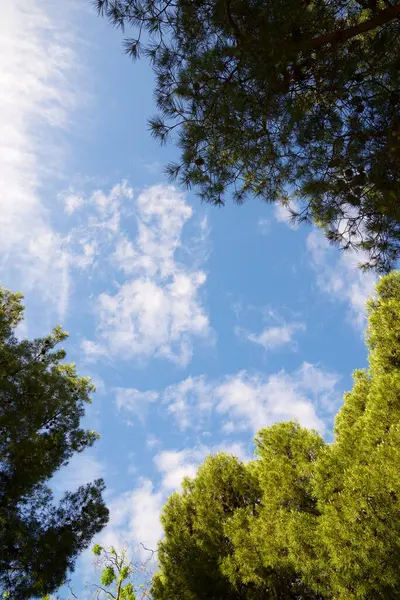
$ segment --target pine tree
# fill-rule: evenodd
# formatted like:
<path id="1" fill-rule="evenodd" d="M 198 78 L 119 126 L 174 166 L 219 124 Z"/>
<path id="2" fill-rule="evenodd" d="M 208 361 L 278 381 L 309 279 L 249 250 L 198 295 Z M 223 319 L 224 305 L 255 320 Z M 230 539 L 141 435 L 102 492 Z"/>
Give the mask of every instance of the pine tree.
<path id="1" fill-rule="evenodd" d="M 152 597 L 156 600 L 218 600 L 222 598 L 228 600 L 265 600 L 275 598 L 282 600 L 315 600 L 318 596 L 301 584 L 299 574 L 285 561 L 263 561 L 263 549 L 253 542 L 243 519 L 260 516 L 262 494 L 255 470 L 239 462 L 235 457 L 222 453 L 207 458 L 194 480 L 185 480 L 182 493 L 174 493 L 168 501 L 162 515 L 165 537 L 159 544 L 159 560 L 160 570 L 153 580 Z M 272 540 L 273 534 L 269 531 L 267 540 Z"/>
<path id="2" fill-rule="evenodd" d="M 368 302 L 369 321 L 367 340 L 369 351 L 369 369 L 354 371 L 354 388 L 345 395 L 343 405 L 336 418 L 334 442 L 328 445 L 316 432 L 306 430 L 294 422 L 279 423 L 260 431 L 256 439 L 256 459 L 245 464 L 223 454 L 208 458 L 200 468 L 196 477 L 185 482 L 182 494 L 175 493 L 168 502 L 163 515 L 165 538 L 160 545 L 160 569 L 153 586 L 155 600 L 226 598 L 345 600 L 396 599 L 400 593 L 400 382 L 400 272 L 395 272 L 381 279 L 377 286 L 377 297 Z"/>
<path id="3" fill-rule="evenodd" d="M 250 196 L 287 203 L 293 197 L 299 200 L 300 208 L 293 211 L 293 219 L 312 221 L 324 229 L 328 239 L 344 248 L 360 248 L 369 255 L 365 265 L 384 272 L 392 267 L 400 255 L 400 3 L 394 0 L 335 0 L 320 2 L 313 0 L 163 0 L 95 0 L 99 13 L 106 15 L 112 24 L 133 31 L 134 39 L 126 39 L 126 50 L 134 59 L 143 54 L 149 58 L 156 77 L 156 96 L 159 114 L 150 121 L 152 134 L 162 142 L 171 136 L 181 151 L 181 161 L 167 167 L 168 174 L 188 186 L 195 186 L 204 200 L 217 204 L 224 203 L 228 192 L 240 203 Z"/>
<path id="4" fill-rule="evenodd" d="M 400 573 L 398 567 L 400 552 L 400 424 L 400 275 L 397 271 L 382 279 L 377 286 L 377 298 L 369 301 L 369 325 L 367 336 L 369 351 L 369 370 L 356 371 L 353 390 L 345 396 L 344 404 L 336 419 L 335 442 L 326 448 L 317 465 L 314 487 L 319 503 L 321 514 L 315 534 L 323 551 L 309 566 L 314 570 L 323 569 L 322 564 L 326 559 L 331 568 L 327 578 L 338 599 L 397 598 L 400 590 Z M 308 564 L 304 556 L 303 566 Z"/>
<path id="5" fill-rule="evenodd" d="M 265 586 L 267 574 L 274 573 L 276 596 L 272 595 L 266 597 L 315 599 L 325 597 L 314 590 L 314 580 L 307 583 L 303 580 L 301 561 L 296 560 L 297 542 L 302 546 L 307 545 L 307 535 L 315 525 L 319 515 L 316 498 L 312 488 L 312 482 L 318 457 L 325 446 L 323 439 L 315 432 L 304 429 L 295 422 L 282 422 L 260 431 L 256 439 L 256 454 L 258 458 L 247 466 L 257 479 L 261 491 L 259 504 L 255 512 L 247 506 L 236 511 L 225 528 L 226 532 L 232 540 L 234 550 L 224 567 L 239 580 L 254 583 L 261 587 Z"/>
<path id="6" fill-rule="evenodd" d="M 49 480 L 58 469 L 67 464 L 72 455 L 92 445 L 98 436 L 95 432 L 82 430 L 79 425 L 84 413 L 84 407 L 94 389 L 89 379 L 78 376 L 74 365 L 64 363 L 65 351 L 57 347 L 68 335 L 57 326 L 50 335 L 40 339 L 19 341 L 13 332 L 23 316 L 22 296 L 0 288 L 0 591 L 13 600 L 25 600 L 51 593 L 64 583 L 67 573 L 73 569 L 76 557 L 90 542 L 94 534 L 101 530 L 108 519 L 108 511 L 102 499 L 104 484 L 101 479 L 83 486 L 74 492 L 67 492 L 56 506 L 53 501 Z"/>

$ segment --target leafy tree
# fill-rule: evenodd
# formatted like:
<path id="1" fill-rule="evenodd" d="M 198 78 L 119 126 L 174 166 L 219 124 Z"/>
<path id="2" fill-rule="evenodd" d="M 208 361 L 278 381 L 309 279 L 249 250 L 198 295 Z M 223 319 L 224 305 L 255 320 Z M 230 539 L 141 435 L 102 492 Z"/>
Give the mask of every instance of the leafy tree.
<path id="1" fill-rule="evenodd" d="M 257 511 L 253 511 L 246 507 L 238 509 L 225 528 L 225 533 L 232 539 L 234 551 L 225 564 L 225 569 L 240 580 L 255 583 L 262 587 L 265 580 L 265 573 L 273 569 L 276 573 L 277 579 L 275 586 L 279 591 L 277 598 L 323 598 L 324 596 L 311 590 L 311 585 L 306 585 L 302 577 L 302 566 L 300 561 L 294 560 L 293 551 L 299 538 L 301 544 L 307 544 L 306 536 L 310 529 L 318 518 L 319 512 L 316 498 L 313 492 L 312 483 L 316 462 L 325 444 L 323 440 L 316 432 L 306 430 L 294 422 L 282 422 L 260 431 L 256 439 L 256 454 L 258 458 L 249 467 L 257 478 L 261 492 L 259 505 Z"/>
<path id="2" fill-rule="evenodd" d="M 160 545 L 160 571 L 153 583 L 154 600 L 213 598 L 305 598 L 343 600 L 396 599 L 400 592 L 400 396 L 400 272 L 395 272 L 379 280 L 376 297 L 368 302 L 369 322 L 367 341 L 369 352 L 369 369 L 355 371 L 353 390 L 345 394 L 343 405 L 336 418 L 334 443 L 328 444 L 315 432 L 306 430 L 293 422 L 276 424 L 259 432 L 256 441 L 256 459 L 244 466 L 235 458 L 222 455 L 208 458 L 200 468 L 195 479 L 185 481 L 182 493 L 173 495 L 166 505 L 163 516 L 165 538 Z"/>
<path id="3" fill-rule="evenodd" d="M 300 209 L 293 212 L 293 219 L 312 221 L 323 228 L 329 240 L 345 248 L 363 249 L 369 257 L 365 265 L 384 272 L 393 266 L 400 254 L 400 3 L 395 0 L 205 0 L 94 0 L 99 13 L 106 15 L 113 25 L 134 29 L 134 39 L 126 39 L 126 50 L 134 59 L 142 53 L 149 58 L 156 76 L 156 97 L 159 113 L 150 123 L 152 134 L 163 142 L 171 135 L 181 150 L 181 161 L 167 167 L 168 174 L 186 186 L 196 185 L 203 200 L 222 205 L 228 189 L 232 191 L 235 201 L 242 202 L 249 196 L 287 203 L 293 196 L 300 201 Z"/>
<path id="4" fill-rule="evenodd" d="M 306 551 L 301 558 L 305 573 L 325 572 L 325 578 L 339 599 L 398 598 L 400 589 L 400 574 L 398 566 L 400 558 L 400 404 L 400 273 L 396 272 L 381 280 L 377 286 L 377 298 L 369 301 L 369 328 L 367 334 L 369 353 L 369 370 L 356 371 L 353 390 L 345 396 L 344 404 L 336 419 L 335 443 L 326 447 L 317 465 L 314 486 L 321 512 L 315 533 L 322 552 L 308 558 Z M 326 574 L 326 563 L 330 566 L 330 572 Z"/>
<path id="5" fill-rule="evenodd" d="M 22 295 L 12 293 L 0 287 L 0 591 L 13 600 L 25 600 L 55 591 L 65 580 L 67 572 L 73 569 L 76 557 L 90 542 L 94 534 L 102 529 L 108 519 L 108 511 L 102 499 L 103 481 L 99 480 L 78 488 L 76 492 L 67 492 L 56 506 L 53 501 L 49 480 L 60 467 L 67 464 L 72 455 L 92 445 L 98 436 L 95 432 L 81 429 L 79 423 L 84 414 L 84 405 L 90 401 L 90 394 L 94 389 L 89 379 L 77 376 L 74 364 L 64 364 L 65 351 L 56 347 L 68 336 L 57 326 L 50 335 L 40 339 L 19 341 L 13 331 L 23 318 Z"/>
<path id="6" fill-rule="evenodd" d="M 194 480 L 184 480 L 183 492 L 173 494 L 168 501 L 162 515 L 165 537 L 159 544 L 159 560 L 160 570 L 153 580 L 152 595 L 155 600 L 181 600 L 262 599 L 278 598 L 283 600 L 288 599 L 316 598 L 315 594 L 304 588 L 299 581 L 299 577 L 290 566 L 281 563 L 275 565 L 261 560 L 259 548 L 252 545 L 246 558 L 251 558 L 246 565 L 242 555 L 236 565 L 232 559 L 235 539 L 230 522 L 243 512 L 250 516 L 258 513 L 261 499 L 261 491 L 255 473 L 232 456 L 223 453 L 207 458 Z M 254 577 L 247 574 L 254 570 Z M 246 544 L 249 536 L 245 532 Z"/>
<path id="7" fill-rule="evenodd" d="M 117 550 L 113 547 L 105 548 L 99 544 L 95 544 L 92 551 L 95 556 L 94 565 L 98 581 L 86 585 L 87 592 L 83 596 L 92 600 L 146 600 L 149 596 L 150 582 L 154 564 L 154 552 L 141 544 L 141 554 L 144 549 L 148 554 L 147 560 L 137 559 L 134 552 L 130 552 L 128 547 Z M 68 582 L 69 592 L 67 600 L 77 600 L 80 598 L 72 589 Z M 58 600 L 61 597 L 48 595 L 41 600 Z"/>
<path id="8" fill-rule="evenodd" d="M 97 544 L 93 549 L 93 553 L 97 557 L 96 566 L 101 572 L 100 579 L 100 583 L 95 583 L 91 585 L 93 599 L 107 598 L 117 600 L 145 600 L 149 595 L 149 583 L 148 579 L 149 571 L 149 564 L 154 556 L 151 550 L 147 560 L 143 562 L 136 560 L 130 556 L 127 549 L 123 549 L 119 551 L 112 547 L 106 549 Z"/>

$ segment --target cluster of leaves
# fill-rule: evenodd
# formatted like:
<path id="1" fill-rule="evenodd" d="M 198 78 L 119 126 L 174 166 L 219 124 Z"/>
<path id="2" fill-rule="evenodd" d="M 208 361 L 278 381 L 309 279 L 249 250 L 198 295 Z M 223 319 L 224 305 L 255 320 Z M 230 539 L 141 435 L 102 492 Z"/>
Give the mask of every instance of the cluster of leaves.
<path id="1" fill-rule="evenodd" d="M 93 599 L 107 598 L 117 600 L 145 600 L 149 595 L 149 578 L 151 571 L 153 552 L 149 550 L 149 557 L 143 562 L 137 560 L 125 549 L 118 551 L 113 547 L 107 549 L 97 544 L 93 547 L 93 553 L 97 557 L 96 566 L 100 573 L 100 584 L 95 583 L 91 585 Z"/>
<path id="2" fill-rule="evenodd" d="M 369 350 L 369 369 L 354 372 L 354 388 L 344 396 L 344 403 L 336 418 L 334 443 L 327 445 L 317 432 L 304 429 L 294 422 L 279 423 L 260 431 L 256 439 L 256 459 L 245 465 L 235 457 L 224 454 L 208 457 L 193 480 L 185 479 L 182 493 L 175 493 L 169 498 L 162 515 L 165 537 L 159 544 L 159 571 L 154 578 L 152 592 L 154 600 L 271 599 L 322 599 L 339 600 L 396 599 L 400 591 L 400 404 L 400 274 L 396 272 L 379 280 L 377 298 L 369 302 L 369 327 L 367 335 Z"/>
<path id="3" fill-rule="evenodd" d="M 229 190 L 238 203 L 250 196 L 287 203 L 292 196 L 299 198 L 301 208 L 293 214 L 293 219 L 313 221 L 324 229 L 329 240 L 345 248 L 363 249 L 369 257 L 364 266 L 384 271 L 390 269 L 400 254 L 400 61 L 400 3 L 389 0 L 271 0 L 94 0 L 99 13 L 107 16 L 113 25 L 134 30 L 135 39 L 126 39 L 126 51 L 135 59 L 142 53 L 149 57 L 156 76 L 156 99 L 160 114 L 150 121 L 151 131 L 162 143 L 171 135 L 181 150 L 181 162 L 167 166 L 168 174 L 188 186 L 195 185 L 202 199 L 220 205 Z"/>
<path id="4" fill-rule="evenodd" d="M 106 548 L 96 543 L 92 550 L 95 557 L 94 566 L 96 574 L 96 581 L 86 585 L 86 592 L 83 597 L 93 600 L 147 600 L 150 596 L 149 592 L 154 563 L 154 551 L 146 548 L 142 545 L 139 552 L 131 552 L 128 547 L 117 550 L 113 547 Z M 78 600 L 78 596 L 74 593 L 69 582 L 69 591 L 68 600 Z M 46 595 L 42 600 L 58 600 L 59 596 Z M 147 556 L 143 559 L 143 551 Z"/>
<path id="5" fill-rule="evenodd" d="M 67 464 L 72 455 L 92 445 L 98 436 L 95 432 L 81 429 L 79 425 L 93 388 L 89 379 L 77 376 L 74 365 L 64 363 L 65 351 L 56 347 L 68 336 L 59 326 L 50 335 L 36 340 L 18 340 L 13 331 L 23 318 L 22 296 L 0 288 L 0 591 L 14 600 L 25 600 L 52 592 L 64 583 L 68 571 L 72 570 L 77 555 L 88 546 L 94 534 L 101 530 L 108 519 L 108 511 L 102 499 L 104 484 L 101 480 L 82 486 L 76 492 L 67 492 L 57 505 L 53 502 L 52 490 L 48 487 L 48 481 L 60 467 Z"/>

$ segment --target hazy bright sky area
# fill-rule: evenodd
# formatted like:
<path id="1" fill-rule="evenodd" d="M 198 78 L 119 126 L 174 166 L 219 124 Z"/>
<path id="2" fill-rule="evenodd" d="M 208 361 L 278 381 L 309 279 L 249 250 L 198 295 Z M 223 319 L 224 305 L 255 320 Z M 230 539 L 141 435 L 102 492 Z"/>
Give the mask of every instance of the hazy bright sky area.
<path id="1" fill-rule="evenodd" d="M 96 477 L 105 477 L 111 519 L 101 538 L 105 543 L 142 542 L 154 549 L 161 533 L 159 511 L 167 498 L 210 452 L 225 450 L 245 459 L 253 453 L 253 438 L 258 429 L 279 420 L 295 419 L 331 439 L 333 418 L 351 381 L 351 370 L 366 366 L 364 301 L 373 288 L 373 276 L 356 270 L 358 258 L 327 246 L 321 233 L 307 226 L 293 230 L 283 209 L 255 200 L 240 207 L 231 204 L 222 209 L 202 205 L 195 195 L 167 184 L 162 165 L 178 156 L 172 144 L 162 148 L 149 135 L 146 120 L 155 113 L 152 72 L 145 60 L 133 64 L 121 49 L 122 34 L 110 28 L 85 0 L 3 0 L 0 4 L 0 284 L 25 294 L 26 319 L 18 334 L 31 337 L 43 335 L 60 322 L 69 333 L 68 359 L 77 363 L 79 374 L 91 376 L 98 388 L 84 423 L 102 436 L 92 449 L 75 458 L 54 480 L 56 490 L 72 489 Z"/>

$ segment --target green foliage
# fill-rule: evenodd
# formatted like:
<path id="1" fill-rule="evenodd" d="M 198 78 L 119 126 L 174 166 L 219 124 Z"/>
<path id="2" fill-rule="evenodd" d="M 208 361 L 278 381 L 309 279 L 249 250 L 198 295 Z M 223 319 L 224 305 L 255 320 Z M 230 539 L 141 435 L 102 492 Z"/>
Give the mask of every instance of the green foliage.
<path id="1" fill-rule="evenodd" d="M 294 422 L 280 423 L 260 431 L 256 440 L 256 451 L 258 458 L 250 467 L 258 479 L 261 491 L 259 507 L 255 513 L 247 507 L 237 511 L 228 524 L 225 531 L 232 540 L 235 549 L 227 566 L 232 574 L 246 583 L 254 582 L 262 587 L 266 579 L 265 572 L 274 568 L 276 575 L 275 587 L 279 590 L 277 598 L 314 598 L 318 597 L 301 579 L 301 565 L 296 566 L 292 556 L 291 537 L 298 536 L 299 531 L 306 530 L 315 520 L 318 513 L 312 487 L 312 479 L 317 459 L 325 445 L 321 437 L 315 432 L 305 430 Z"/>
<path id="2" fill-rule="evenodd" d="M 101 598 L 113 598 L 116 600 L 143 600 L 148 597 L 149 584 L 148 580 L 151 567 L 153 554 L 151 550 L 147 561 L 141 562 L 134 559 L 134 556 L 130 556 L 127 549 L 123 549 L 118 551 L 113 547 L 107 549 L 97 544 L 93 548 L 93 553 L 96 557 L 95 566 L 100 573 L 100 584 L 95 582 L 89 586 L 91 593 L 90 598 L 98 600 Z"/>
<path id="3" fill-rule="evenodd" d="M 115 581 L 116 577 L 116 575 L 112 566 L 107 566 L 102 573 L 100 581 L 102 585 L 109 586 Z"/>
<path id="4" fill-rule="evenodd" d="M 66 353 L 57 347 L 68 336 L 59 326 L 49 335 L 40 339 L 19 341 L 12 332 L 23 317 L 22 296 L 0 288 L 0 589 L 14 600 L 23 600 L 48 594 L 64 583 L 68 571 L 72 570 L 76 558 L 108 520 L 108 511 L 102 499 L 103 481 L 99 480 L 81 487 L 75 492 L 67 492 L 56 507 L 47 482 L 59 468 L 67 464 L 72 455 L 92 445 L 98 436 L 95 432 L 81 429 L 79 425 L 93 388 L 89 378 L 78 377 L 74 365 L 62 363 Z"/>
<path id="5" fill-rule="evenodd" d="M 384 1 L 332 0 L 328 2 L 278 0 L 95 0 L 99 13 L 106 15 L 112 24 L 125 29 L 132 28 L 135 39 L 126 40 L 126 50 L 134 59 L 143 54 L 149 58 L 156 76 L 156 98 L 160 114 L 150 121 L 152 133 L 163 143 L 171 136 L 181 150 L 181 162 L 167 166 L 168 175 L 187 186 L 195 186 L 204 200 L 218 204 L 224 203 L 228 190 L 239 203 L 251 195 L 276 202 L 290 195 L 300 200 L 300 208 L 294 216 L 298 221 L 311 220 L 323 228 L 329 240 L 345 249 L 353 247 L 364 250 L 369 257 L 366 265 L 384 272 L 393 266 L 400 255 L 400 4 Z"/>
<path id="6" fill-rule="evenodd" d="M 93 548 L 93 550 L 92 551 L 95 556 L 100 556 L 103 549 L 99 544 L 96 544 Z"/>
<path id="7" fill-rule="evenodd" d="M 400 476 L 398 468 L 400 461 L 400 362 L 399 358 L 400 338 L 400 274 L 396 272 L 381 280 L 377 286 L 377 298 L 369 302 L 369 328 L 367 334 L 367 342 L 370 350 L 368 371 L 356 372 L 354 388 L 345 398 L 345 403 L 336 420 L 335 443 L 327 448 L 318 464 L 314 481 L 315 493 L 319 497 L 322 511 L 315 533 L 321 542 L 324 553 L 312 560 L 304 561 L 305 568 L 325 570 L 323 563 L 325 554 L 333 570 L 326 578 L 337 591 L 337 598 L 397 598 L 400 587 L 400 576 L 398 565 L 400 554 Z"/>
<path id="8" fill-rule="evenodd" d="M 400 272 L 395 272 L 381 279 L 377 286 L 377 297 L 369 301 L 369 327 L 367 333 L 369 352 L 369 369 L 355 371 L 353 390 L 346 394 L 335 423 L 335 441 L 328 445 L 316 432 L 307 430 L 293 422 L 276 424 L 259 432 L 256 441 L 256 459 L 245 465 L 233 457 L 222 454 L 207 458 L 194 479 L 185 481 L 182 493 L 174 493 L 165 506 L 162 518 L 165 535 L 159 546 L 159 572 L 154 578 L 152 592 L 155 600 L 226 598 L 253 598 L 359 600 L 398 598 L 400 589 L 400 402 Z"/>
<path id="9" fill-rule="evenodd" d="M 245 518 L 259 514 L 262 493 L 255 468 L 249 469 L 234 457 L 224 454 L 208 457 L 194 480 L 184 482 L 182 494 L 175 493 L 168 501 L 162 515 L 165 537 L 159 544 L 159 559 L 160 571 L 153 580 L 152 595 L 155 600 L 202 599 L 243 598 L 256 599 L 266 597 L 288 599 L 315 598 L 314 594 L 297 585 L 298 575 L 292 569 L 280 564 L 263 564 L 257 547 L 249 543 L 249 532 L 243 530 L 247 557 L 257 562 L 246 566 L 242 556 L 235 556 L 235 536 L 230 535 L 234 528 L 239 535 Z M 255 577 L 248 576 L 250 568 L 255 570 Z M 243 572 L 238 572 L 243 565 Z"/>

